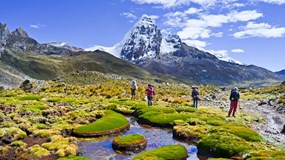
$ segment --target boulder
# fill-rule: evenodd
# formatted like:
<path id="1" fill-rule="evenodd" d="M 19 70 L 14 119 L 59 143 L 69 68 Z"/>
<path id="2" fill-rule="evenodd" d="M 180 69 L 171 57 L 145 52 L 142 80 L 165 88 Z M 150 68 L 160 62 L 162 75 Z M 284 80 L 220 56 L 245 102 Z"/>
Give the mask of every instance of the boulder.
<path id="1" fill-rule="evenodd" d="M 285 134 L 285 123 L 281 132 L 283 134 Z"/>
<path id="2" fill-rule="evenodd" d="M 261 100 L 258 104 L 258 106 L 266 105 L 267 103 L 266 102 L 262 100 L 262 102 Z"/>
<path id="3" fill-rule="evenodd" d="M 19 88 L 24 90 L 25 91 L 31 91 L 32 87 L 32 83 L 31 85 L 30 80 L 28 80 L 28 79 L 24 81 Z"/>
<path id="4" fill-rule="evenodd" d="M 267 103 L 269 106 L 274 106 L 274 104 L 273 99 L 269 99 Z"/>

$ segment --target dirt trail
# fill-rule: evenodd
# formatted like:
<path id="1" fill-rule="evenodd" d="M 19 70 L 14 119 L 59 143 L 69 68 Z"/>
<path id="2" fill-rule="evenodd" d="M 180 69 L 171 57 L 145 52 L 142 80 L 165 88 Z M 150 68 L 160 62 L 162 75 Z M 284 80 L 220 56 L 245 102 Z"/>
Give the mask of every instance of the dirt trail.
<path id="1" fill-rule="evenodd" d="M 246 102 L 241 102 L 242 110 L 247 113 L 251 115 L 256 115 L 257 112 L 263 119 L 260 123 L 259 121 L 260 121 L 258 117 L 255 117 L 255 121 L 251 124 L 251 128 L 259 133 L 264 136 L 267 140 L 272 142 L 284 148 L 285 148 L 285 134 L 282 134 L 281 132 L 285 123 L 285 118 L 284 114 L 277 112 L 275 107 L 274 106 L 264 105 L 260 106 L 258 105 L 259 101 L 244 101 Z"/>
<path id="2" fill-rule="evenodd" d="M 267 105 L 267 104 L 260 106 L 258 105 L 260 101 L 256 101 L 252 100 L 247 101 L 241 100 L 237 112 L 237 116 L 239 116 L 243 114 L 244 113 L 251 115 L 254 119 L 254 120 L 250 125 L 251 128 L 261 134 L 266 140 L 283 148 L 285 148 L 285 134 L 282 134 L 281 132 L 285 123 L 285 115 L 276 111 L 276 107 Z M 225 100 L 225 96 L 227 99 L 230 94 L 229 90 L 224 92 L 216 93 L 214 100 L 210 97 L 204 98 L 200 101 L 200 105 L 205 106 L 215 106 L 220 108 L 226 111 L 228 111 L 230 106 L 230 102 L 229 100 Z"/>

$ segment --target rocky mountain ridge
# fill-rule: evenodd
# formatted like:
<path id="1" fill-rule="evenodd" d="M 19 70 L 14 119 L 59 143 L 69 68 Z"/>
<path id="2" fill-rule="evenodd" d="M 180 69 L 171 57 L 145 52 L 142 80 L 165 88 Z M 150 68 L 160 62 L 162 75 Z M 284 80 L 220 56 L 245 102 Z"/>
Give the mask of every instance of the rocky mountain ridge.
<path id="1" fill-rule="evenodd" d="M 64 43 L 55 42 L 42 44 L 38 43 L 35 39 L 29 37 L 24 30 L 20 28 L 10 32 L 6 24 L 0 24 L 0 60 L 4 67 L 8 65 L 15 70 L 36 79 L 51 79 L 55 78 L 59 75 L 75 71 L 76 70 L 81 70 L 117 73 L 132 76 L 137 78 L 148 77 L 152 75 L 153 79 L 159 77 L 165 80 L 175 80 L 179 82 L 188 83 L 219 85 L 226 85 L 241 84 L 249 81 L 258 83 L 258 85 L 274 81 L 279 81 L 279 76 L 272 72 L 262 68 L 254 66 L 249 66 L 226 62 L 218 59 L 215 55 L 209 53 L 187 45 L 181 41 L 178 35 L 174 35 L 162 36 L 153 19 L 144 15 L 131 31 L 125 36 L 123 40 L 111 48 L 101 47 L 101 49 L 113 54 L 122 59 L 118 59 L 103 51 L 88 52 L 76 47 L 71 47 Z M 139 67 L 130 66 L 130 62 L 139 66 Z"/>
<path id="2" fill-rule="evenodd" d="M 111 48 L 101 46 L 93 49 L 103 50 L 117 56 L 118 57 L 136 64 L 152 73 L 164 74 L 176 77 L 176 79 L 185 82 L 186 81 L 199 84 L 224 85 L 240 84 L 249 81 L 271 81 L 279 80 L 279 76 L 268 70 L 252 65 L 241 65 L 241 63 L 229 57 L 225 57 L 221 54 L 216 54 L 198 49 L 190 46 L 183 42 L 178 35 L 171 35 L 163 36 L 160 30 L 155 23 L 155 20 L 146 15 L 143 15 L 130 31 L 126 34 L 122 40 Z"/>
<path id="3" fill-rule="evenodd" d="M 284 70 L 280 70 L 282 71 L 275 72 L 276 74 L 285 76 L 285 68 Z"/>
<path id="4" fill-rule="evenodd" d="M 99 50 L 105 51 L 110 53 L 116 56 L 116 57 L 124 59 L 136 63 L 137 60 L 141 61 L 141 59 L 146 59 L 158 57 L 167 54 L 178 56 L 187 54 L 184 48 L 182 48 L 182 44 L 186 44 L 182 41 L 178 35 L 169 34 L 165 36 L 161 34 L 161 31 L 156 24 L 154 19 L 147 15 L 142 15 L 142 16 L 129 32 L 128 32 L 120 42 L 111 47 L 95 46 L 87 49 L 88 51 Z M 240 62 L 224 55 L 215 52 L 211 52 L 203 51 L 215 56 L 216 57 L 221 60 L 233 63 L 241 64 Z"/>

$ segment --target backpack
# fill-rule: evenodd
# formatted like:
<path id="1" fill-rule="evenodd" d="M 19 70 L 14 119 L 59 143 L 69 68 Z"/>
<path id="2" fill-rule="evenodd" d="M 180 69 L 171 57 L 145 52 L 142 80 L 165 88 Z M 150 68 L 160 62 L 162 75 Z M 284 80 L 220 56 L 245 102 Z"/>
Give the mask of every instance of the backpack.
<path id="1" fill-rule="evenodd" d="M 233 101 L 238 101 L 239 99 L 239 93 L 236 91 L 232 91 L 231 94 L 230 100 Z"/>
<path id="2" fill-rule="evenodd" d="M 198 100 L 199 100 L 199 93 L 198 89 L 194 89 L 192 92 L 192 95 L 193 99 Z"/>
<path id="3" fill-rule="evenodd" d="M 154 87 L 150 86 L 152 87 L 148 87 L 147 92 L 147 96 L 153 96 L 154 94 Z"/>
<path id="4" fill-rule="evenodd" d="M 137 85 L 134 81 L 131 86 L 131 89 L 135 89 L 133 90 L 137 89 Z"/>

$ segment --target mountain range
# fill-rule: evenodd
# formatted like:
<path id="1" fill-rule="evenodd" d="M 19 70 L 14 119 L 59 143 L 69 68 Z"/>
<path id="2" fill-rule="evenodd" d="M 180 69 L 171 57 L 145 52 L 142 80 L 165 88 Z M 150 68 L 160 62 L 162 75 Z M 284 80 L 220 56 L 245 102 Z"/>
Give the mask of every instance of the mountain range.
<path id="1" fill-rule="evenodd" d="M 183 42 L 178 35 L 163 35 L 153 19 L 147 15 L 143 15 L 130 31 L 125 35 L 123 39 L 112 47 L 97 46 L 84 50 L 80 48 L 68 45 L 62 42 L 54 42 L 41 44 L 27 34 L 23 29 L 19 28 L 12 32 L 10 32 L 6 24 L 0 24 L 0 85 L 9 87 L 17 86 L 22 81 L 27 78 L 36 79 L 53 79 L 69 73 L 81 71 L 97 71 L 105 73 L 112 73 L 134 77 L 140 79 L 162 81 L 176 81 L 190 84 L 233 85 L 238 84 L 255 85 L 259 85 L 270 82 L 279 82 L 281 77 L 277 74 L 263 68 L 251 65 L 245 65 L 229 57 L 226 57 L 192 47 Z"/>
<path id="2" fill-rule="evenodd" d="M 280 78 L 276 74 L 268 70 L 252 65 L 245 65 L 229 57 L 218 54 L 197 49 L 197 48 L 189 46 L 181 40 L 179 36 L 170 34 L 165 36 L 162 35 L 160 30 L 155 23 L 155 20 L 144 14 L 140 19 L 124 37 L 120 42 L 111 47 L 95 46 L 86 50 L 100 50 L 108 52 L 119 58 L 129 61 L 147 70 L 152 73 L 157 73 L 169 75 L 176 77 L 179 81 L 186 81 L 196 83 L 219 85 L 228 85 L 238 83 L 242 83 L 246 81 L 264 81 L 277 80 Z"/>

